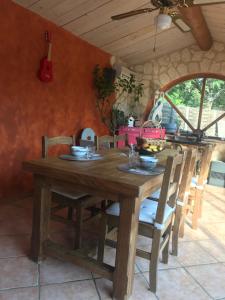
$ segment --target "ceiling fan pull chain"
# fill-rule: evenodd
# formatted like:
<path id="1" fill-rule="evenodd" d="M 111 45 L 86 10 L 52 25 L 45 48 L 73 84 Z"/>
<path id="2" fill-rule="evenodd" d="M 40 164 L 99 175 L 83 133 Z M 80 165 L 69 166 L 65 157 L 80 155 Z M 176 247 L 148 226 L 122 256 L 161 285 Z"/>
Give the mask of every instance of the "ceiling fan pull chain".
<path id="1" fill-rule="evenodd" d="M 157 40 L 158 26 L 158 19 L 157 17 L 157 22 L 155 24 L 155 32 L 154 39 L 153 52 L 156 53 L 156 44 Z"/>
<path id="2" fill-rule="evenodd" d="M 178 6 L 183 7 L 189 7 L 189 6 L 186 2 L 186 0 L 183 0 L 183 3 L 178 5 Z"/>

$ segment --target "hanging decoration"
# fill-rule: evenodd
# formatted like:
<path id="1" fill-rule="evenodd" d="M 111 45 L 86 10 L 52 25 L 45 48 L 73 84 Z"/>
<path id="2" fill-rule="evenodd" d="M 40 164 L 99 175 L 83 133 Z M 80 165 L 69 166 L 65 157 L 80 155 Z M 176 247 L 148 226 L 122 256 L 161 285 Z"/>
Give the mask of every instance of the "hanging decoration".
<path id="1" fill-rule="evenodd" d="M 38 74 L 39 79 L 44 82 L 48 82 L 52 81 L 53 77 L 52 63 L 51 59 L 52 55 L 52 36 L 50 32 L 46 31 L 45 33 L 45 37 L 46 41 L 48 44 L 48 51 L 47 56 L 46 56 L 41 60 L 40 64 L 40 68 Z"/>

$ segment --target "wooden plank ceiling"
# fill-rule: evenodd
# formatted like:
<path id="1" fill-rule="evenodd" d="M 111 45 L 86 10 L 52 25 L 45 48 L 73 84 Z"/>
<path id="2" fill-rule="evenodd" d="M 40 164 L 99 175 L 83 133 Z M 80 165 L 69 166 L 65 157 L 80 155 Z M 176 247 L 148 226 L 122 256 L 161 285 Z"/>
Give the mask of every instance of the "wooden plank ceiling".
<path id="1" fill-rule="evenodd" d="M 155 32 L 154 19 L 157 15 L 159 11 L 132 17 L 118 21 L 112 21 L 110 17 L 113 15 L 125 12 L 131 10 L 146 7 L 151 7 L 150 0 L 53 0 L 15 0 L 13 1 L 36 13 L 64 28 L 92 44 L 120 58 L 129 65 L 140 64 L 154 58 L 180 49 L 195 43 L 195 41 L 191 33 L 183 33 L 173 25 L 170 29 L 157 32 L 156 37 L 156 52 L 152 51 L 155 39 Z M 214 40 L 225 42 L 225 20 L 224 16 L 225 10 L 225 4 L 203 7 L 203 12 Z"/>

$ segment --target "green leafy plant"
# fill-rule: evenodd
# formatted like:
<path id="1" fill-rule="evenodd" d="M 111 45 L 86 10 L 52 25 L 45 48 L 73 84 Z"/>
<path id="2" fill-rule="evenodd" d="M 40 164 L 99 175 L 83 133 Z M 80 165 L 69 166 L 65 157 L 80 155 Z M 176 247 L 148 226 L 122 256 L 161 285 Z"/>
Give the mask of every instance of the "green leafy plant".
<path id="1" fill-rule="evenodd" d="M 130 97 L 130 102 L 133 107 L 139 102 L 140 98 L 143 94 L 143 84 L 137 82 L 134 75 L 132 74 L 128 77 L 116 77 L 116 72 L 113 68 L 107 67 L 102 68 L 98 65 L 96 65 L 93 72 L 93 82 L 96 93 L 96 105 L 101 117 L 102 122 L 106 125 L 111 133 L 114 134 L 116 130 L 119 126 L 124 125 L 126 121 L 125 113 L 119 109 L 121 102 L 124 98 Z M 114 105 L 112 105 L 112 98 L 113 94 L 115 97 Z"/>

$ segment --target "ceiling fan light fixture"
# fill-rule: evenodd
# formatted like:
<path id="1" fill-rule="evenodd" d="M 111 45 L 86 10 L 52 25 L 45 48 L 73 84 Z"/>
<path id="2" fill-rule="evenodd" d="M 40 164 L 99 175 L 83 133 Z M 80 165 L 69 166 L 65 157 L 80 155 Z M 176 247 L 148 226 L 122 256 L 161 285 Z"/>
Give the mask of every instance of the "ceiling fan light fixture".
<path id="1" fill-rule="evenodd" d="M 172 23 L 172 19 L 170 15 L 161 13 L 155 18 L 155 22 L 156 24 L 158 29 L 163 30 L 170 28 Z"/>

